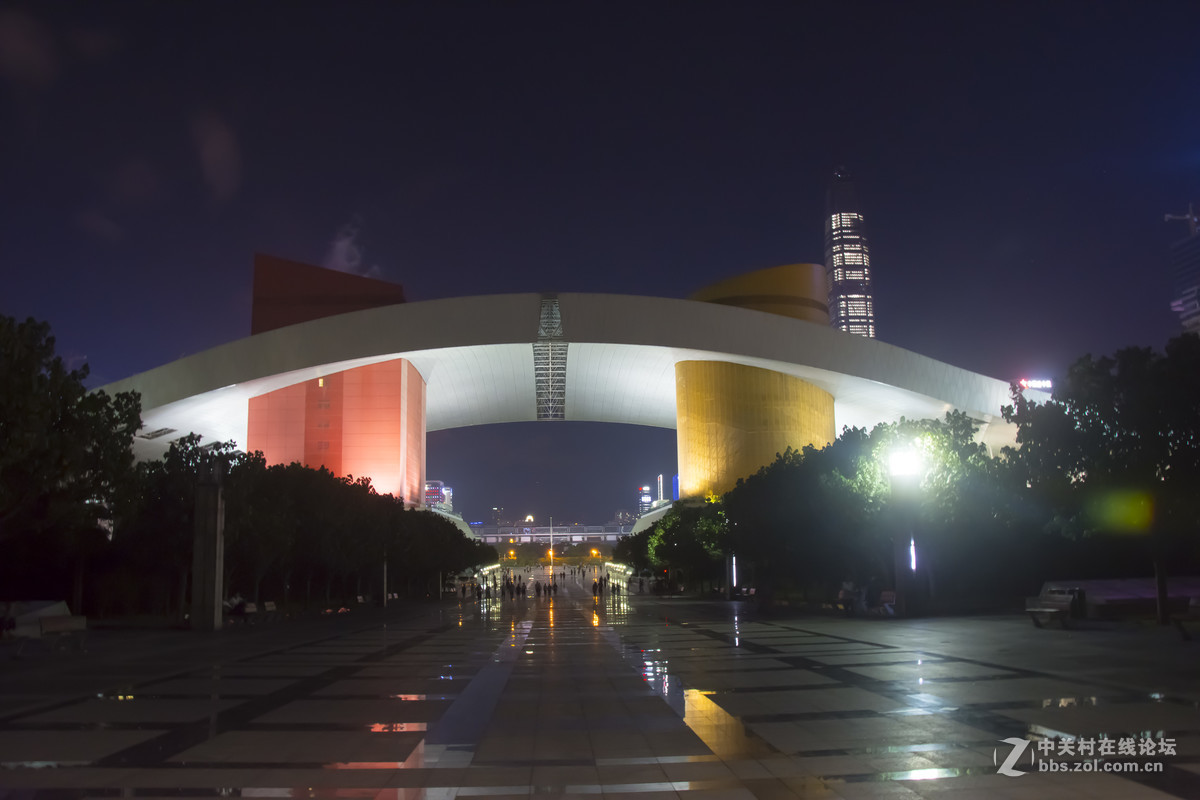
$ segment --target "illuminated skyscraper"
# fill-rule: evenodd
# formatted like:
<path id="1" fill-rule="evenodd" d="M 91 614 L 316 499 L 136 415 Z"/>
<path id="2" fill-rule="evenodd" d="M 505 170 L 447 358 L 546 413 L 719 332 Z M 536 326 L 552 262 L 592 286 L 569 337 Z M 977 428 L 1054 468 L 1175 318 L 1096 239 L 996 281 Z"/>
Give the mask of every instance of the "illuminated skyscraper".
<path id="1" fill-rule="evenodd" d="M 1188 236 L 1172 245 L 1170 252 L 1173 290 L 1172 309 L 1178 316 L 1184 333 L 1200 333 L 1200 216 L 1189 203 L 1188 212 L 1184 215 L 1166 214 L 1166 221 L 1181 220 L 1188 223 Z"/>
<path id="2" fill-rule="evenodd" d="M 863 217 L 858 210 L 852 182 L 843 168 L 839 168 L 834 174 L 827 196 L 827 213 L 825 229 L 825 261 L 831 326 L 837 329 L 872 338 L 876 336 L 875 318 L 869 253 Z"/>
<path id="3" fill-rule="evenodd" d="M 638 515 L 647 513 L 653 506 L 653 499 L 651 493 L 651 487 L 648 485 L 638 487 Z"/>
<path id="4" fill-rule="evenodd" d="M 439 511 L 449 514 L 453 514 L 453 489 L 442 482 L 434 480 L 425 482 L 425 505 L 427 509 Z"/>

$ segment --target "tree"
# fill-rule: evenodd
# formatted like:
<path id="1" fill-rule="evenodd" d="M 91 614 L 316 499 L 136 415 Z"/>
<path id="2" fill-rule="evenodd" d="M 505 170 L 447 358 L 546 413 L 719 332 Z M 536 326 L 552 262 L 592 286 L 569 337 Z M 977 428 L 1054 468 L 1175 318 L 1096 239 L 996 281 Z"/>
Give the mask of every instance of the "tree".
<path id="1" fill-rule="evenodd" d="M 225 482 L 225 534 L 226 573 L 247 576 L 250 599 L 257 603 L 264 601 L 261 593 L 263 582 L 269 572 L 279 564 L 289 566 L 293 552 L 295 531 L 299 528 L 296 510 L 296 492 L 290 490 L 290 474 L 284 465 L 267 466 L 262 452 L 254 452 L 238 459 L 231 467 Z M 231 589 L 236 588 L 230 579 L 224 584 Z M 284 580 L 286 604 L 287 575 L 285 570 Z"/>
<path id="2" fill-rule="evenodd" d="M 1200 476 L 1200 337 L 1187 333 L 1168 342 L 1163 355 L 1146 348 L 1126 348 L 1109 357 L 1085 356 L 1072 365 L 1048 402 L 1037 403 L 1025 398 L 1018 387 L 1013 387 L 1013 404 L 1002 409 L 1005 419 L 1018 425 L 1018 448 L 1006 452 L 1015 472 L 1044 511 L 1048 528 L 1071 537 L 1120 532 L 1144 536 L 1156 579 L 1159 622 L 1168 622 L 1166 570 L 1173 550 L 1200 524 L 1200 506 L 1194 489 Z"/>
<path id="3" fill-rule="evenodd" d="M 777 587 L 796 586 L 829 597 L 843 579 L 881 581 L 894 571 L 897 503 L 888 466 L 890 452 L 900 447 L 919 449 L 923 464 L 911 497 L 906 502 L 913 525 L 920 529 L 926 551 L 925 568 L 932 588 L 933 565 L 939 555 L 956 566 L 954 575 L 969 575 L 965 553 L 982 550 L 976 539 L 997 525 L 998 510 L 1007 499 L 998 488 L 999 464 L 975 438 L 977 424 L 961 412 L 951 412 L 942 420 L 904 420 L 881 424 L 870 430 L 848 429 L 826 448 L 789 449 L 754 475 L 741 480 L 723 499 L 730 526 L 730 545 L 739 556 L 753 563 L 760 595 L 768 600 Z"/>
<path id="4" fill-rule="evenodd" d="M 822 451 L 811 447 L 779 453 L 775 462 L 741 481 L 723 499 L 729 522 L 731 546 L 739 557 L 752 563 L 759 596 L 768 604 L 778 588 L 796 586 L 824 593 L 849 573 L 863 570 L 859 563 L 869 556 L 862 542 L 876 509 L 877 483 L 866 479 L 871 467 L 869 441 L 863 432 L 853 428 Z"/>
<path id="5" fill-rule="evenodd" d="M 136 490 L 129 494 L 114 531 L 114 541 L 131 563 L 140 565 L 141 582 L 149 585 L 156 596 L 155 605 L 160 612 L 173 614 L 181 621 L 185 613 L 193 554 L 196 487 L 201 475 L 209 472 L 214 461 L 220 461 L 223 475 L 233 473 L 243 456 L 235 451 L 231 442 L 200 446 L 200 435 L 189 434 L 171 442 L 162 460 L 140 462 L 137 466 Z"/>
<path id="6" fill-rule="evenodd" d="M 132 475 L 133 456 L 131 447 L 134 433 L 140 428 L 140 399 L 136 393 L 121 393 L 113 397 L 84 388 L 89 368 L 68 369 L 56 352 L 49 325 L 30 319 L 18 324 L 13 318 L 0 316 L 0 541 L 20 534 L 53 531 L 70 534 L 97 528 L 100 520 L 110 520 L 115 496 Z"/>
<path id="7" fill-rule="evenodd" d="M 640 572 L 651 565 L 648 549 L 650 539 L 653 533 L 653 529 L 648 529 L 622 538 L 614 545 L 612 556 L 615 561 L 631 565 Z"/>
<path id="8" fill-rule="evenodd" d="M 685 575 L 689 583 L 700 584 L 705 580 L 720 581 L 723 559 L 727 552 L 725 515 L 719 502 L 706 502 L 702 504 L 675 504 L 655 525 L 646 545 L 646 555 L 653 565 Z"/>

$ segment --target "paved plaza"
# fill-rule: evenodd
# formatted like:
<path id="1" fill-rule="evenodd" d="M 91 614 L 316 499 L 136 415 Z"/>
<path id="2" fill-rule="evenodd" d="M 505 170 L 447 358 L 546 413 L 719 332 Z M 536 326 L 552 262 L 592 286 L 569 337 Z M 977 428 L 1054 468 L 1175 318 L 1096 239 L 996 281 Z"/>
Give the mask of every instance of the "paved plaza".
<path id="1" fill-rule="evenodd" d="M 242 626 L 211 635 L 171 631 L 96 630 L 89 634 L 87 653 L 29 651 L 27 658 L 0 662 L 0 798 L 162 796 L 451 798 L 457 796 L 679 798 L 1200 798 L 1200 643 L 1184 642 L 1171 630 L 1142 625 L 1097 624 L 1081 630 L 1036 630 L 1024 616 L 890 621 L 757 614 L 750 605 L 617 595 L 593 600 L 591 581 L 568 578 L 554 597 L 455 601 Z M 1075 741 L 1067 748 L 1003 742 L 1057 738 Z"/>

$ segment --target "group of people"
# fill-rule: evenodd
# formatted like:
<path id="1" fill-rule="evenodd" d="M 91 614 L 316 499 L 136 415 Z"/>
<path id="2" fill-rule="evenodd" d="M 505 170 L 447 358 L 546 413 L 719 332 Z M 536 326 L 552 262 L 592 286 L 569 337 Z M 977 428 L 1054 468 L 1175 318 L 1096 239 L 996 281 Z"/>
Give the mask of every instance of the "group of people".
<path id="1" fill-rule="evenodd" d="M 585 579 L 586 571 L 583 567 L 573 567 L 557 572 L 551 572 L 546 581 L 535 578 L 527 567 L 522 575 L 518 571 L 506 572 L 503 576 L 493 575 L 490 580 L 483 578 L 482 582 L 474 581 L 461 583 L 460 589 L 463 599 L 471 592 L 480 600 L 493 597 L 513 599 L 529 597 L 530 589 L 536 598 L 557 596 L 559 588 L 559 581 L 566 581 L 568 574 L 577 580 Z M 611 584 L 610 575 L 599 575 L 592 581 L 592 596 L 598 598 L 606 592 L 615 592 L 619 590 L 619 584 Z"/>
<path id="2" fill-rule="evenodd" d="M 497 586 L 498 591 L 501 598 L 507 595 L 508 599 L 523 598 L 528 596 L 530 585 L 522 577 L 506 575 L 503 584 Z M 558 582 L 552 577 L 550 581 L 543 583 L 539 580 L 533 580 L 532 585 L 535 596 L 540 599 L 543 595 L 549 597 L 558 594 Z M 484 594 L 490 597 L 490 591 Z"/>
<path id="3" fill-rule="evenodd" d="M 592 587 L 592 593 L 594 597 L 598 597 L 607 591 L 614 592 L 619 591 L 620 583 L 610 586 L 610 576 L 606 574 L 594 580 Z"/>

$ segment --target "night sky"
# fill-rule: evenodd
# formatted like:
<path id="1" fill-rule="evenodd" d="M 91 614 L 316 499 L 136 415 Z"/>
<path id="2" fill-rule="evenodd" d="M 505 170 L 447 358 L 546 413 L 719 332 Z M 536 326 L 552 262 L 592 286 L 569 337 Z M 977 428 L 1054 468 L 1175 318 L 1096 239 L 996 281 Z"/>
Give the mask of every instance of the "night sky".
<path id="1" fill-rule="evenodd" d="M 879 339 L 992 377 L 1057 376 L 1078 356 L 1136 345 L 1161 347 L 1175 331 L 1166 250 L 1186 229 L 1162 219 L 1200 198 L 1199 3 L 1148 3 L 454 2 L 450 3 L 0 3 L 0 314 L 47 320 L 71 364 L 88 363 L 96 386 L 248 334 L 253 252 L 324 264 L 339 229 L 357 220 L 361 269 L 403 284 L 410 300 L 521 291 L 596 291 L 676 297 L 738 272 L 799 261 L 823 261 L 824 194 L 830 172 L 842 164 L 855 179 L 870 239 Z M 580 423 L 529 423 L 430 434 L 427 473 L 455 486 L 457 503 L 470 521 L 493 505 L 563 521 L 601 522 L 634 503 L 634 486 L 674 472 L 674 431 Z"/>

